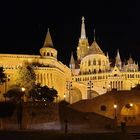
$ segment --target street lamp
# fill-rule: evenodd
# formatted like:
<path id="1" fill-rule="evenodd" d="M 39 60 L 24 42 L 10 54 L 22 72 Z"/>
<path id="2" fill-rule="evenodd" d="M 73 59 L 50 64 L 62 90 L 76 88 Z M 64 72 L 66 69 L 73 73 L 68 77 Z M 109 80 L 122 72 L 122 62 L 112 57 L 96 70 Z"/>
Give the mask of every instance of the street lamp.
<path id="1" fill-rule="evenodd" d="M 117 126 L 117 104 L 115 104 L 113 105 L 114 109 L 114 125 L 116 129 Z"/>
<path id="2" fill-rule="evenodd" d="M 133 105 L 134 104 L 130 103 L 130 107 L 133 107 Z"/>
<path id="3" fill-rule="evenodd" d="M 114 107 L 114 117 L 117 118 L 117 105 L 115 103 L 113 107 Z"/>
<path id="4" fill-rule="evenodd" d="M 69 103 L 71 103 L 71 94 L 72 86 L 72 82 L 71 81 L 67 81 L 66 88 L 68 90 L 69 98 Z"/>
<path id="5" fill-rule="evenodd" d="M 91 92 L 92 87 L 93 89 L 93 85 L 92 81 L 90 81 L 86 84 L 88 84 L 89 94 L 89 99 L 93 98 L 92 97 Z"/>
<path id="6" fill-rule="evenodd" d="M 26 90 L 23 86 L 21 89 L 23 96 L 23 101 L 26 101 L 25 96 L 25 90 Z"/>
<path id="7" fill-rule="evenodd" d="M 64 92 L 64 100 L 65 102 L 66 95 Z"/>

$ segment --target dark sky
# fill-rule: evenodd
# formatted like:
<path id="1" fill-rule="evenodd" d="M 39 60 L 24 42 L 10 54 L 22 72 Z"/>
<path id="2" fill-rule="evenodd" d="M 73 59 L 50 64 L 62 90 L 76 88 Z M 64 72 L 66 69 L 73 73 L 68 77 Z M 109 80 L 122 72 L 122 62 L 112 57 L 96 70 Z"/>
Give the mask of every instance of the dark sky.
<path id="1" fill-rule="evenodd" d="M 57 2 L 56 0 L 45 1 L 37 0 L 39 2 L 30 0 L 26 1 L 4 0 L 6 1 L 0 2 L 0 41 L 0 53 L 8 53 L 31 54 L 39 54 L 39 49 L 42 47 L 47 30 L 49 26 L 55 48 L 58 50 L 58 59 L 62 61 L 63 63 L 68 64 L 70 57 L 71 50 L 75 55 L 76 48 L 78 44 L 78 40 L 80 36 L 81 22 L 81 17 L 85 15 L 86 30 L 90 45 L 93 40 L 93 32 L 94 26 L 96 29 L 96 39 L 99 45 L 104 52 L 108 52 L 111 58 L 115 57 L 117 48 L 119 48 L 122 59 L 127 58 L 131 55 L 134 59 L 140 63 L 140 5 L 138 1 L 133 0 L 129 1 L 121 2 L 117 0 L 112 0 L 112 2 L 105 0 L 98 0 L 90 2 L 81 0 L 79 2 L 75 0 L 75 2 L 65 0 Z"/>

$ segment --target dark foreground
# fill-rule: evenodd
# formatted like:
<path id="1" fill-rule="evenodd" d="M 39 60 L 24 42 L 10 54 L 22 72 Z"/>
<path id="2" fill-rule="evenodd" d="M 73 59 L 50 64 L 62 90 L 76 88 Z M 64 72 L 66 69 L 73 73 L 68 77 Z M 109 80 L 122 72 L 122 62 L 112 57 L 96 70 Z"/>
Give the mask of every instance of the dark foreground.
<path id="1" fill-rule="evenodd" d="M 48 132 L 50 131 L 0 131 L 0 140 L 135 140 L 134 137 L 129 134 L 125 133 L 116 133 L 114 132 L 110 133 L 71 133 L 65 134 L 61 132 L 52 131 Z"/>

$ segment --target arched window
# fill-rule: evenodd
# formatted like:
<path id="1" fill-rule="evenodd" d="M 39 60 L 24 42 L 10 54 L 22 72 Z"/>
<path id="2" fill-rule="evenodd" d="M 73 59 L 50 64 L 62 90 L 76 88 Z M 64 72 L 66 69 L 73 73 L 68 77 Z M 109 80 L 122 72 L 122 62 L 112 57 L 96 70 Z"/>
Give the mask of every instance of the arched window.
<path id="1" fill-rule="evenodd" d="M 96 69 L 94 69 L 93 73 L 96 73 Z"/>
<path id="2" fill-rule="evenodd" d="M 98 60 L 98 64 L 101 65 L 101 60 Z"/>
<path id="3" fill-rule="evenodd" d="M 47 52 L 47 56 L 49 56 L 49 52 Z"/>
<path id="4" fill-rule="evenodd" d="M 88 64 L 89 67 L 91 65 L 91 61 L 89 59 Z"/>
<path id="5" fill-rule="evenodd" d="M 99 73 L 101 73 L 101 69 L 99 69 Z"/>
<path id="6" fill-rule="evenodd" d="M 93 65 L 96 65 L 96 60 L 94 58 L 93 63 Z"/>

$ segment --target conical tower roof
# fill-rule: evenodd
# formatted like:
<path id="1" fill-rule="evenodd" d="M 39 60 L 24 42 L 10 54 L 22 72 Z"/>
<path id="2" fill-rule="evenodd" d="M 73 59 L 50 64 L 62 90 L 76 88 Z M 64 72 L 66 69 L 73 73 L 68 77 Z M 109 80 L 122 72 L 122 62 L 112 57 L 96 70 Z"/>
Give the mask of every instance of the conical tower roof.
<path id="1" fill-rule="evenodd" d="M 88 54 L 100 54 L 104 55 L 103 51 L 102 51 L 96 41 L 95 30 L 94 28 L 94 38 L 93 42 L 90 47 L 89 50 Z"/>
<path id="2" fill-rule="evenodd" d="M 43 47 L 49 47 L 53 48 L 53 44 L 52 39 L 50 34 L 49 27 L 47 33 Z"/>
<path id="3" fill-rule="evenodd" d="M 73 55 L 73 51 L 71 54 L 70 64 L 75 64 L 75 61 Z"/>
<path id="4" fill-rule="evenodd" d="M 103 51 L 102 51 L 96 41 L 93 41 L 92 45 L 90 46 L 88 54 L 100 54 L 104 55 Z"/>

